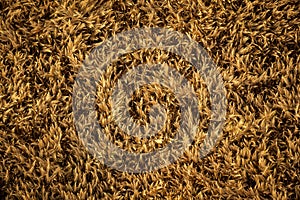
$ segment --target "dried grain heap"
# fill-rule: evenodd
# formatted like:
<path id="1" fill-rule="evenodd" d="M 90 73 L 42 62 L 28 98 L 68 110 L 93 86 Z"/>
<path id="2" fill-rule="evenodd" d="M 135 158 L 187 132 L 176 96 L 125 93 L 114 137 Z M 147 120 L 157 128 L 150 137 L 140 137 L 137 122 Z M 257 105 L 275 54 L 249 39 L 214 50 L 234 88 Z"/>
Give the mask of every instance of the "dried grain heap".
<path id="1" fill-rule="evenodd" d="M 264 1 L 256 0 L 249 1 L 243 0 L 224 1 L 184 0 L 170 1 L 118 0 L 106 1 L 83 0 L 59 1 L 5 0 L 0 2 L 0 182 L 0 199 L 193 199 L 300 199 L 300 127 L 300 50 L 299 46 L 300 32 L 300 6 L 297 0 Z M 201 137 L 196 137 L 192 147 L 175 163 L 154 172 L 142 174 L 129 174 L 106 167 L 88 152 L 78 137 L 73 121 L 72 108 L 72 87 L 81 64 L 91 50 L 104 40 L 117 33 L 139 27 L 161 27 L 174 29 L 190 36 L 204 47 L 217 65 L 223 78 L 227 92 L 227 114 L 222 137 L 216 148 L 206 158 L 200 159 L 195 154 L 201 145 Z M 152 100 L 146 94 L 154 93 L 154 99 L 169 108 L 171 122 L 167 134 L 158 134 L 153 141 L 143 141 L 137 138 L 131 138 L 125 133 L 112 131 L 110 138 L 117 145 L 130 151 L 146 152 L 165 144 L 172 138 L 172 130 L 176 129 L 177 111 L 177 103 L 167 88 L 161 88 L 151 85 L 136 92 L 131 111 L 138 121 L 146 124 L 147 118 L 136 114 L 140 111 L 147 112 L 149 108 L 140 102 L 142 93 L 148 102 Z M 123 70 L 146 61 L 159 60 L 180 70 L 188 77 L 190 65 L 177 56 L 153 49 L 126 54 L 111 66 Z M 203 133 L 207 129 L 209 114 L 209 102 L 204 101 L 207 94 L 204 82 L 194 82 L 201 89 L 202 106 L 200 127 Z M 97 109 L 101 109 L 101 98 L 107 94 L 99 88 Z"/>

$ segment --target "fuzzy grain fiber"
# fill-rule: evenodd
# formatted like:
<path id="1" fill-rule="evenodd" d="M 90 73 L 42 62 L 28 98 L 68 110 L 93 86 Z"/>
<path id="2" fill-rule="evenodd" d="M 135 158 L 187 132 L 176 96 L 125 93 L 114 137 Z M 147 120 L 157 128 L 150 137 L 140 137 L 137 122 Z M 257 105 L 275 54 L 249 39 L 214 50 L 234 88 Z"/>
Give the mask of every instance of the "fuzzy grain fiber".
<path id="1" fill-rule="evenodd" d="M 250 1 L 242 0 L 223 1 L 187 0 L 166 1 L 122 0 L 101 1 L 91 0 L 64 0 L 60 1 L 40 0 L 0 0 L 0 199 L 178 199 L 300 199 L 300 51 L 299 47 L 300 31 L 300 3 L 296 0 L 254 0 Z M 227 113 L 222 136 L 216 147 L 205 157 L 200 159 L 196 153 L 201 145 L 201 138 L 195 138 L 193 144 L 175 163 L 150 173 L 132 174 L 118 171 L 104 165 L 87 150 L 79 138 L 74 125 L 72 110 L 72 90 L 76 76 L 86 56 L 104 40 L 118 33 L 140 27 L 160 27 L 172 29 L 188 35 L 202 45 L 215 62 L 223 78 L 226 89 Z M 179 57 L 152 49 L 126 55 L 111 66 L 120 68 L 163 57 L 165 63 L 180 68 L 188 67 Z M 129 150 L 141 148 L 139 139 L 126 139 L 126 133 L 112 133 L 110 139 L 119 147 Z M 149 151 L 165 143 L 150 141 L 145 148 L 138 151 Z M 158 139 L 166 143 L 168 138 L 172 138 L 172 127 L 170 132 Z M 204 111 L 202 131 L 207 130 L 207 118 Z M 141 92 L 151 90 L 155 94 L 155 88 L 151 86 L 141 88 Z M 145 107 L 132 107 L 132 115 Z M 165 105 L 176 105 L 176 100 L 169 103 L 167 99 Z M 146 123 L 147 119 L 137 117 L 139 121 Z M 209 104 L 203 110 L 209 112 Z M 202 96 L 207 94 L 204 89 Z"/>

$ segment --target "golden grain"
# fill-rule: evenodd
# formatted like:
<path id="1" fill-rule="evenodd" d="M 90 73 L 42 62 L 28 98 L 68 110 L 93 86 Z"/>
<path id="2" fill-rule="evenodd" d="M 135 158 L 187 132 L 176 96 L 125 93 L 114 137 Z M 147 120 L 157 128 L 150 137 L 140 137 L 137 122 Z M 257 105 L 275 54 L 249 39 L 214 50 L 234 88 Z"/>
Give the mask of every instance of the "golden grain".
<path id="1" fill-rule="evenodd" d="M 15 1 L 9 0 L 0 3 L 0 162 L 0 199 L 221 199 L 300 199 L 299 164 L 300 142 L 299 137 L 300 109 L 299 4 L 296 0 L 268 1 L 204 1 L 200 0 L 160 1 L 127 0 L 99 1 L 40 1 L 34 2 L 30 0 Z M 210 115 L 208 93 L 206 86 L 200 75 L 195 73 L 189 63 L 175 55 L 157 49 L 141 50 L 123 56 L 116 62 L 111 64 L 98 88 L 97 99 L 98 119 L 113 143 L 126 150 L 136 152 L 147 152 L 163 146 L 172 140 L 175 130 L 180 124 L 180 111 L 175 109 L 177 105 L 176 99 L 168 89 L 153 85 L 140 89 L 133 98 L 134 103 L 132 107 L 138 120 L 147 124 L 147 113 L 152 105 L 159 103 L 166 107 L 167 118 L 165 128 L 150 139 L 142 139 L 130 136 L 115 126 L 111 111 L 111 105 L 105 101 L 111 93 L 111 88 L 120 75 L 140 63 L 165 63 L 186 75 L 193 85 L 199 96 L 201 122 L 199 126 L 199 133 L 192 146 L 177 162 L 157 171 L 138 175 L 118 172 L 103 165 L 82 146 L 75 129 L 72 114 L 72 88 L 81 64 L 90 51 L 104 40 L 120 32 L 142 26 L 149 26 L 171 28 L 189 35 L 203 46 L 216 63 L 224 79 L 227 91 L 228 113 L 222 139 L 214 150 L 206 158 L 198 159 L 198 152 L 208 125 Z M 108 80 L 112 75 L 116 75 L 114 80 Z"/>

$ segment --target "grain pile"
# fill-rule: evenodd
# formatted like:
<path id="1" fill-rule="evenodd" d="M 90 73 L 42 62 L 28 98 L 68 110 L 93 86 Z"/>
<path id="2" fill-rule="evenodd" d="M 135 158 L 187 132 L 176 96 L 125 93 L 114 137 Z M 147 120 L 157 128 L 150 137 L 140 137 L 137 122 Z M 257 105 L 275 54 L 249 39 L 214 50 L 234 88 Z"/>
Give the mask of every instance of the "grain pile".
<path id="1" fill-rule="evenodd" d="M 114 1 L 65 1 L 2 0 L 0 4 L 0 193 L 0 199 L 186 199 L 300 199 L 300 129 L 300 50 L 299 46 L 300 30 L 300 6 L 298 0 L 264 1 L 200 1 L 185 0 L 173 1 L 146 1 L 140 0 Z M 73 121 L 72 108 L 72 88 L 78 71 L 83 61 L 90 51 L 104 40 L 117 33 L 139 27 L 159 27 L 170 28 L 189 35 L 206 49 L 217 65 L 223 77 L 227 93 L 227 115 L 222 137 L 216 148 L 206 158 L 200 159 L 195 154 L 202 141 L 197 137 L 191 148 L 175 163 L 167 167 L 150 173 L 140 174 L 130 174 L 107 168 L 88 152 L 78 137 Z M 187 63 L 181 62 L 179 57 L 154 50 L 135 52 L 142 56 L 127 55 L 111 66 L 127 66 L 159 57 L 169 64 L 180 68 L 188 67 Z M 137 143 L 125 142 L 126 136 L 112 134 L 111 139 L 122 148 L 141 148 Z M 203 107 L 203 132 L 207 127 L 208 107 Z M 138 151 L 146 151 L 157 146 L 151 140 L 148 148 Z M 169 103 L 176 110 L 176 98 Z M 148 108 L 142 106 L 134 109 L 147 111 Z M 146 122 L 146 118 L 136 116 L 137 120 Z M 168 139 L 172 137 L 172 132 L 162 136 Z M 140 90 L 150 91 L 153 85 Z M 141 94 L 137 91 L 135 99 Z"/>

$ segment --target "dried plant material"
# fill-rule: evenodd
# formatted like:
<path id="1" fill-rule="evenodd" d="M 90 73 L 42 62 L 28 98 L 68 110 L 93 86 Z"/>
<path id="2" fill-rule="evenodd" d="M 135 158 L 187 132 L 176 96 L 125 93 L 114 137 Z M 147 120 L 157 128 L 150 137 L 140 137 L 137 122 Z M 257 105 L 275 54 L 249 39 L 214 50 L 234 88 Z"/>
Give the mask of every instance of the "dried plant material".
<path id="1" fill-rule="evenodd" d="M 299 41 L 300 35 L 299 2 L 295 0 L 269 1 L 204 1 L 200 0 L 164 1 L 123 0 L 103 1 L 31 1 L 27 0 L 17 1 L 7 0 L 0 3 L 0 199 L 220 199 L 300 199 L 299 161 L 300 157 L 300 55 Z M 175 163 L 154 172 L 142 174 L 123 173 L 106 167 L 88 152 L 79 138 L 74 125 L 72 109 L 72 88 L 82 63 L 91 50 L 110 37 L 124 31 L 142 27 L 158 27 L 169 28 L 186 34 L 202 45 L 214 60 L 221 72 L 227 92 L 226 97 L 228 101 L 227 114 L 222 138 L 214 150 L 204 158 L 199 159 L 198 152 L 208 128 L 208 122 L 211 112 L 206 83 L 198 75 L 193 73 L 193 66 L 179 57 L 157 49 L 141 50 L 120 57 L 119 61 L 110 65 L 111 73 L 120 76 L 123 69 L 158 60 L 173 67 L 192 80 L 200 99 L 200 118 L 199 131 L 190 149 Z M 143 123 L 148 118 L 143 115 L 147 112 L 147 102 L 157 101 L 165 95 L 161 102 L 176 107 L 177 103 L 169 91 L 156 85 L 148 85 L 138 91 L 133 98 L 132 111 L 140 114 L 135 117 Z M 107 129 L 113 143 L 131 151 L 144 152 L 162 146 L 172 138 L 172 131 L 159 134 L 149 142 L 130 137 L 118 131 L 112 132 Z M 157 99 L 140 100 L 147 92 L 157 93 Z M 99 101 L 96 109 L 109 110 L 110 105 Z M 109 118 L 98 116 L 100 123 L 110 123 Z M 112 92 L 108 90 L 102 93 L 99 85 L 97 96 L 100 101 L 101 95 Z M 168 128 L 172 130 L 176 128 L 176 116 Z"/>

